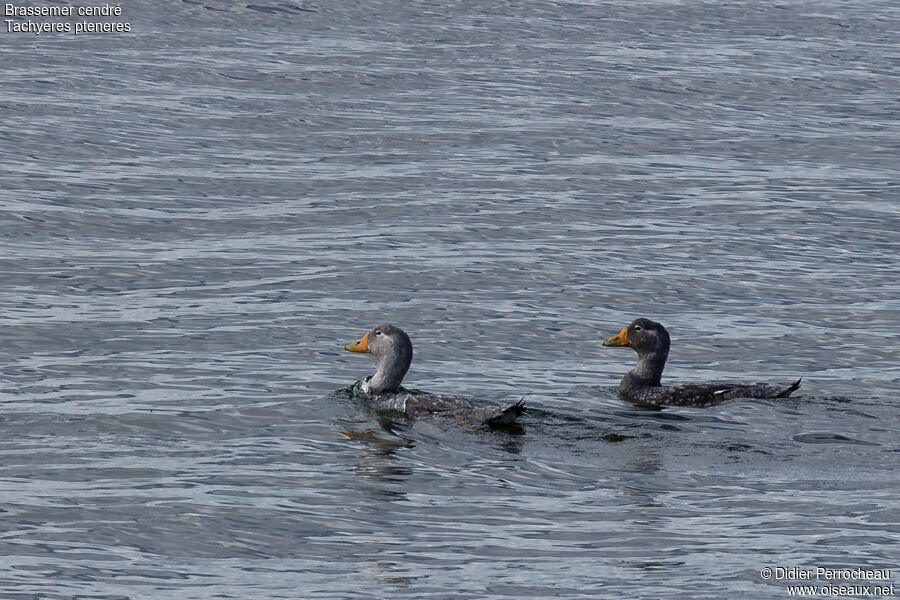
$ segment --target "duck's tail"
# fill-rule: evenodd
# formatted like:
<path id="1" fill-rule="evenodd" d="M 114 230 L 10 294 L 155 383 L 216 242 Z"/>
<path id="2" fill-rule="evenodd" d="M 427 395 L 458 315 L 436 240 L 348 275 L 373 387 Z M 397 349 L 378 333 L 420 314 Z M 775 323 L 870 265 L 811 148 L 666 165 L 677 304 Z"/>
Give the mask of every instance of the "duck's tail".
<path id="1" fill-rule="evenodd" d="M 795 391 L 801 386 L 802 377 L 792 383 L 775 397 L 779 398 L 787 398 Z"/>
<path id="2" fill-rule="evenodd" d="M 523 399 L 516 403 L 504 409 L 498 414 L 484 421 L 490 426 L 500 426 L 512 424 L 516 421 L 517 417 L 523 414 L 526 409 L 525 407 L 524 396 Z"/>

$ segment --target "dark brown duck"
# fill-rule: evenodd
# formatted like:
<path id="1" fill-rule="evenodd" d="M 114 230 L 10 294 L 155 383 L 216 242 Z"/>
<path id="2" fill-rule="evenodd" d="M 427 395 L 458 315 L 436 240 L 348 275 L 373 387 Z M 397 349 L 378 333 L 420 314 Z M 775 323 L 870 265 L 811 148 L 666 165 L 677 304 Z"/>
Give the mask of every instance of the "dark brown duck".
<path id="1" fill-rule="evenodd" d="M 645 318 L 638 318 L 619 333 L 603 342 L 604 346 L 625 346 L 633 348 L 638 353 L 638 365 L 622 378 L 619 386 L 620 394 L 629 401 L 641 404 L 665 406 L 686 406 L 707 407 L 738 398 L 785 398 L 800 387 L 801 378 L 786 386 L 757 384 L 721 383 L 686 384 L 675 386 L 662 386 L 661 379 L 670 348 L 670 337 L 668 332 L 661 324 Z"/>
<path id="2" fill-rule="evenodd" d="M 462 398 L 410 391 L 401 387 L 401 383 L 410 366 L 413 356 L 412 342 L 406 333 L 396 325 L 384 324 L 371 329 L 360 340 L 346 345 L 345 350 L 361 353 L 369 353 L 380 361 L 375 374 L 360 381 L 354 386 L 354 390 L 371 398 L 379 408 L 400 412 L 412 419 L 434 416 L 456 421 L 466 425 L 475 426 L 481 425 L 498 426 L 509 425 L 526 410 L 523 401 L 503 409 L 478 407 Z"/>

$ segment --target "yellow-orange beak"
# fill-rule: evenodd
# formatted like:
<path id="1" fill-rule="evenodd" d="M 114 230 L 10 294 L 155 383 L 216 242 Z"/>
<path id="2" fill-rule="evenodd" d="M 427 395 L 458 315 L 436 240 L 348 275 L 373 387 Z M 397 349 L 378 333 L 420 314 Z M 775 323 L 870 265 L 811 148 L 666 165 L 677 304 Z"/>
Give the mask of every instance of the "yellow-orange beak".
<path id="1" fill-rule="evenodd" d="M 618 347 L 621 346 L 630 346 L 627 334 L 627 327 L 614 336 L 610 338 L 605 340 L 602 344 L 604 346 Z"/>
<path id="2" fill-rule="evenodd" d="M 366 333 L 361 339 L 355 342 L 345 345 L 344 349 L 348 351 L 362 353 L 371 353 L 367 343 L 368 341 L 368 333 Z"/>

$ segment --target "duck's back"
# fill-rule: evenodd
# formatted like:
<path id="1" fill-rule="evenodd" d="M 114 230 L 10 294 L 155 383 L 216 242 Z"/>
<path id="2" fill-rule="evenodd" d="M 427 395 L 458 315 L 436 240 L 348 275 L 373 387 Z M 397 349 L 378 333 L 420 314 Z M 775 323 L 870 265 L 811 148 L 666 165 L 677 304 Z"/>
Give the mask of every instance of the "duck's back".
<path id="1" fill-rule="evenodd" d="M 759 399 L 787 397 L 799 388 L 801 379 L 787 386 L 758 384 L 754 385 L 723 383 L 689 384 L 674 386 L 657 386 L 639 387 L 623 386 L 620 390 L 627 399 L 640 404 L 666 406 L 683 406 L 708 407 L 741 398 L 752 398 Z"/>
<path id="2" fill-rule="evenodd" d="M 443 418 L 472 426 L 480 426 L 485 424 L 493 426 L 513 423 L 525 410 L 524 402 L 519 402 L 504 408 L 476 406 L 464 398 L 403 390 L 397 393 L 376 396 L 375 401 L 379 408 L 400 412 L 410 419 L 437 417 Z"/>

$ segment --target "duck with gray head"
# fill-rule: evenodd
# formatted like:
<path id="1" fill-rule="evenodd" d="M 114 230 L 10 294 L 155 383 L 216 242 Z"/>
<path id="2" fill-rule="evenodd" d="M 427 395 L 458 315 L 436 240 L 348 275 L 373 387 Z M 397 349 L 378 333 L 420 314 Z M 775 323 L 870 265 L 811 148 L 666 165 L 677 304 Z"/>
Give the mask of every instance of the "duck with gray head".
<path id="1" fill-rule="evenodd" d="M 487 425 L 493 427 L 511 425 L 525 410 L 524 402 L 520 401 L 504 409 L 478 407 L 462 398 L 409 391 L 401 387 L 401 383 L 409 368 L 413 357 L 412 343 L 408 335 L 396 325 L 384 324 L 371 329 L 360 340 L 346 345 L 345 350 L 352 352 L 372 354 L 379 362 L 375 374 L 356 383 L 353 387 L 354 392 L 367 396 L 380 408 L 399 412 L 412 419 L 434 416 L 456 421 L 469 426 Z"/>
<path id="2" fill-rule="evenodd" d="M 661 376 L 670 350 L 670 337 L 668 331 L 661 324 L 645 318 L 635 320 L 619 333 L 603 342 L 603 346 L 632 347 L 638 353 L 638 364 L 622 378 L 619 387 L 620 394 L 627 400 L 639 404 L 655 406 L 685 406 L 708 407 L 738 398 L 786 398 L 800 387 L 801 378 L 786 386 L 778 385 L 727 383 L 696 383 L 673 386 L 661 386 Z"/>

